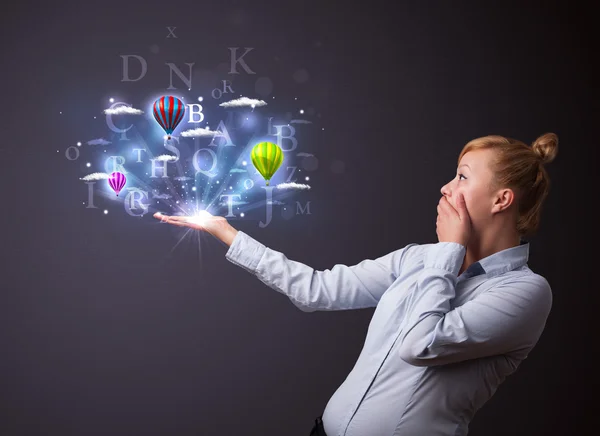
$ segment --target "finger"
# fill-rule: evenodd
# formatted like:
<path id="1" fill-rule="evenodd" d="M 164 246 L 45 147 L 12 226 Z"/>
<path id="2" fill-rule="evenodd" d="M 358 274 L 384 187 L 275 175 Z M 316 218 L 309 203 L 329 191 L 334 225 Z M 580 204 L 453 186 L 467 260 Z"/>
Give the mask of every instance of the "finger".
<path id="1" fill-rule="evenodd" d="M 181 227 L 189 227 L 189 223 L 182 221 L 172 220 L 173 217 L 169 217 L 165 222 L 168 224 Z"/>
<path id="2" fill-rule="evenodd" d="M 452 205 L 447 198 L 444 197 L 442 202 L 441 203 L 442 209 L 446 215 L 454 215 L 459 216 L 458 212 Z"/>
<path id="3" fill-rule="evenodd" d="M 468 212 L 466 208 L 466 203 L 464 197 L 464 196 L 461 192 L 457 198 L 457 210 L 459 214 L 460 217 L 463 218 L 467 216 Z"/>
<path id="4" fill-rule="evenodd" d="M 451 211 L 450 206 L 451 208 L 451 206 L 446 198 L 447 197 L 442 197 L 439 204 L 440 212 L 440 214 L 446 215 L 450 213 Z"/>
<path id="5" fill-rule="evenodd" d="M 163 214 L 159 212 L 158 212 L 153 215 L 153 216 L 158 219 L 159 219 L 163 222 L 171 222 L 175 221 L 179 222 L 183 222 L 187 221 L 188 216 L 171 216 Z"/>
<path id="6" fill-rule="evenodd" d="M 166 222 L 169 218 L 169 216 L 168 215 L 164 215 L 159 212 L 158 212 L 154 214 L 153 217 L 160 220 L 162 222 Z"/>
<path id="7" fill-rule="evenodd" d="M 186 221 L 190 218 L 187 216 L 171 216 L 169 217 L 171 220 L 178 221 Z"/>

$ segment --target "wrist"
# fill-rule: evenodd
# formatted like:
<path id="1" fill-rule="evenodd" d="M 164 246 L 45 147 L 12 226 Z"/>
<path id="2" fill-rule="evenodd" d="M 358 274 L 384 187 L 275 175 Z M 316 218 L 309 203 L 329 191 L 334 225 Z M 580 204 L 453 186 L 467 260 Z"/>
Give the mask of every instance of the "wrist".
<path id="1" fill-rule="evenodd" d="M 228 246 L 231 246 L 236 235 L 237 235 L 238 231 L 228 223 L 218 232 L 219 233 L 215 236 L 223 242 Z"/>

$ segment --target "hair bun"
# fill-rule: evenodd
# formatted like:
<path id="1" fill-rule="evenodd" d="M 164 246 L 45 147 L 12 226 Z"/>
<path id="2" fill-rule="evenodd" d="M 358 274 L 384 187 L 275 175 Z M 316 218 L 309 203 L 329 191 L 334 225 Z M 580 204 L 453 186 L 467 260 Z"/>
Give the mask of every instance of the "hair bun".
<path id="1" fill-rule="evenodd" d="M 558 150 L 558 136 L 553 133 L 545 133 L 536 139 L 532 145 L 532 149 L 535 154 L 538 155 L 544 165 L 554 160 L 557 154 Z"/>

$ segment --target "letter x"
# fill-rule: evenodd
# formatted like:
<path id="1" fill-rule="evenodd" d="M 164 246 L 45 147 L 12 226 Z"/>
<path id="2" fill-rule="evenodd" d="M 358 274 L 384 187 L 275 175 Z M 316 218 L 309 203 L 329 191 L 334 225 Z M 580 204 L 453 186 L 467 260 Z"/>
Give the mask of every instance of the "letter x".
<path id="1" fill-rule="evenodd" d="M 167 36 L 167 38 L 170 38 L 172 34 L 173 39 L 178 37 L 174 34 L 174 29 L 175 31 L 176 27 L 171 27 L 167 26 L 169 33 Z"/>

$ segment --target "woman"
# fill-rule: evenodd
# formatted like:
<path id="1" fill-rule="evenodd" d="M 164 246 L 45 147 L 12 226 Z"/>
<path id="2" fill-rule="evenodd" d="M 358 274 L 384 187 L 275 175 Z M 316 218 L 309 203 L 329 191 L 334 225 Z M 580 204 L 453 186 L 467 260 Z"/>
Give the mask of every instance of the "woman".
<path id="1" fill-rule="evenodd" d="M 544 164 L 553 160 L 557 153 L 558 137 L 550 132 L 539 137 L 530 147 L 520 141 L 499 136 L 488 136 L 469 141 L 460 153 L 456 177 L 440 189 L 442 196 L 437 207 L 437 243 L 411 244 L 374 260 L 365 260 L 354 266 L 336 265 L 330 270 L 316 271 L 304 264 L 287 259 L 282 253 L 269 249 L 243 232 L 235 230 L 223 217 L 207 217 L 201 220 L 155 214 L 156 218 L 172 224 L 207 231 L 230 246 L 225 258 L 250 272 L 273 289 L 286 295 L 303 311 L 342 310 L 375 307 L 363 348 L 353 369 L 329 401 L 311 434 L 326 434 L 330 436 L 465 436 L 474 414 L 493 394 L 506 377 L 514 372 L 536 344 L 543 330 L 552 305 L 552 292 L 547 280 L 527 267 L 529 243 L 522 238 L 537 231 L 542 204 L 548 194 L 549 180 Z"/>

